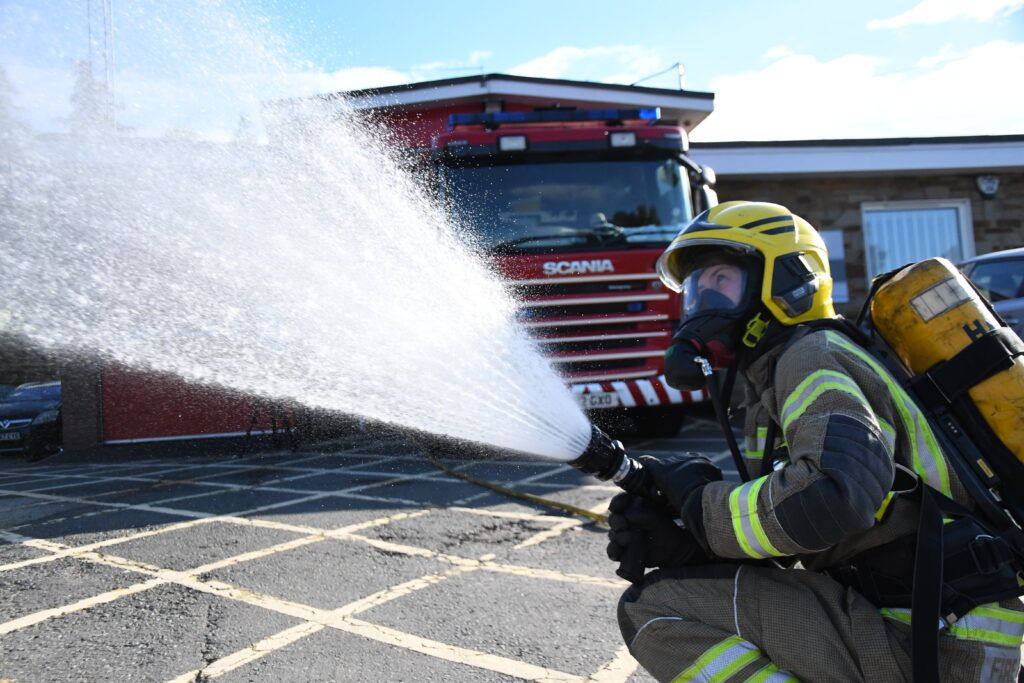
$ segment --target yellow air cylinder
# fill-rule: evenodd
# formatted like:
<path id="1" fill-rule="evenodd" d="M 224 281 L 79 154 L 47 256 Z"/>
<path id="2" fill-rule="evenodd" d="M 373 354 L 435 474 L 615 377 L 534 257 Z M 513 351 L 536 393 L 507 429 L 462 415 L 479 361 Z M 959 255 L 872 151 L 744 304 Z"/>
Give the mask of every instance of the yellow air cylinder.
<path id="1" fill-rule="evenodd" d="M 976 291 L 952 263 L 942 258 L 932 258 L 906 267 L 879 288 L 871 301 L 870 314 L 874 327 L 907 368 L 916 375 L 926 372 L 937 363 L 950 359 L 973 341 L 977 335 L 1002 326 Z M 969 389 L 968 393 L 993 434 L 1024 464 L 1024 357 L 1017 356 L 1011 367 L 995 374 Z"/>

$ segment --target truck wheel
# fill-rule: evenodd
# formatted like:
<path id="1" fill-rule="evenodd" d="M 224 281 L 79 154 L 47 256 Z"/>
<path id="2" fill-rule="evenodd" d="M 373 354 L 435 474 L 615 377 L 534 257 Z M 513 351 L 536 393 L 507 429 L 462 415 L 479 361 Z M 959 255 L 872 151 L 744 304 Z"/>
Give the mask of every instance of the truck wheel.
<path id="1" fill-rule="evenodd" d="M 636 421 L 638 435 L 656 438 L 669 438 L 677 435 L 685 420 L 685 414 L 682 407 L 674 406 L 670 408 L 649 410 L 637 416 Z"/>

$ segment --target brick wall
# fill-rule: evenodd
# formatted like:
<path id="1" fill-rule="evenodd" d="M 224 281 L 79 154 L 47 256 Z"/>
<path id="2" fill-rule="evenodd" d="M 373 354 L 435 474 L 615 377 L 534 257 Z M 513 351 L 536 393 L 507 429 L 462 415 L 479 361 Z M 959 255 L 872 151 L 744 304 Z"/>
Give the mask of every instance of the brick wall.
<path id="1" fill-rule="evenodd" d="M 983 199 L 974 183 L 977 174 L 820 177 L 768 179 L 760 178 L 745 179 L 720 177 L 717 187 L 721 201 L 740 199 L 781 203 L 820 229 L 843 231 L 848 286 L 850 291 L 850 303 L 839 308 L 846 314 L 855 313 L 866 293 L 866 262 L 861 220 L 861 203 L 868 202 L 934 199 L 969 199 L 971 203 L 976 254 L 1024 246 L 1024 173 L 1000 173 L 1000 189 L 993 200 Z"/>

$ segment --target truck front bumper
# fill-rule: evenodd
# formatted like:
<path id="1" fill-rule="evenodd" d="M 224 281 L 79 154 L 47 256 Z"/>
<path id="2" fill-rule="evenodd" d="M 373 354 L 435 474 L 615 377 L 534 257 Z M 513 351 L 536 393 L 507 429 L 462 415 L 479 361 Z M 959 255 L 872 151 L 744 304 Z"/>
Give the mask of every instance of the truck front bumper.
<path id="1" fill-rule="evenodd" d="M 709 396 L 706 389 L 688 392 L 681 392 L 668 385 L 664 374 L 643 379 L 614 380 L 599 382 L 584 382 L 572 384 L 570 388 L 585 409 L 592 410 L 619 408 L 626 409 L 702 402 L 708 400 Z"/>

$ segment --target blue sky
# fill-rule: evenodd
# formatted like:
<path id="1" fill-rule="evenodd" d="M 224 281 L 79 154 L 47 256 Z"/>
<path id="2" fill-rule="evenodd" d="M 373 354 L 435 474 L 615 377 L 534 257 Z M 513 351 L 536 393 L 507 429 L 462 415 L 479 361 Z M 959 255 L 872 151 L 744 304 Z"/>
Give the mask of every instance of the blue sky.
<path id="1" fill-rule="evenodd" d="M 695 132 L 694 139 L 788 139 L 1024 133 L 1024 0 L 864 0 L 855 3 L 789 2 L 622 2 L 528 1 L 483 4 L 465 1 L 384 3 L 317 0 L 136 0 L 114 1 L 118 88 L 125 120 L 148 133 L 172 126 L 227 133 L 240 105 L 248 108 L 261 97 L 307 94 L 488 72 L 623 83 L 633 82 L 679 62 L 685 66 L 686 88 L 716 93 L 716 112 Z M 70 80 L 68 64 L 86 53 L 84 0 L 0 0 L 0 57 L 30 118 L 43 127 L 56 125 Z M 232 22 L 211 5 L 237 10 L 249 30 L 245 40 L 231 38 Z M 672 73 L 644 82 L 647 86 L 676 87 L 676 75 Z M 250 45 L 253 29 L 263 43 L 281 41 L 283 48 Z"/>

